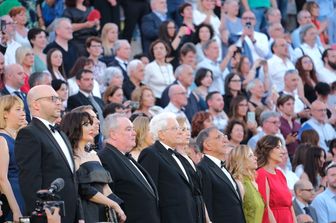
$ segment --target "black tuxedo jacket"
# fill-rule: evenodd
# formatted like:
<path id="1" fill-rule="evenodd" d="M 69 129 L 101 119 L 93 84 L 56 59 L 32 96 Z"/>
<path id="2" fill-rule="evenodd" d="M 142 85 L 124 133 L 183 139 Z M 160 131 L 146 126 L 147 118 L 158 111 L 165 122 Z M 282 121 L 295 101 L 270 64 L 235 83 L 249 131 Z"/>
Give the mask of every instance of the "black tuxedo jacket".
<path id="1" fill-rule="evenodd" d="M 26 118 L 27 122 L 30 122 L 31 121 L 31 117 L 30 112 L 27 101 L 26 94 L 23 92 L 21 92 L 21 93 L 23 97 L 24 98 L 21 98 L 23 102 L 24 106 L 25 114 L 26 114 Z M 1 91 L 1 95 L 10 95 L 10 93 L 5 86 Z"/>
<path id="2" fill-rule="evenodd" d="M 51 182 L 58 178 L 63 178 L 64 182 L 64 187 L 58 194 L 65 204 L 65 210 L 66 216 L 62 218 L 62 222 L 67 223 L 71 223 L 76 221 L 77 197 L 78 190 L 75 175 L 75 170 L 70 167 L 62 150 L 58 143 L 53 136 L 50 130 L 37 118 L 33 118 L 30 124 L 18 132 L 15 144 L 15 154 L 16 160 L 19 170 L 19 181 L 20 187 L 25 203 L 26 211 L 28 215 L 35 209 L 36 191 L 49 188 Z M 70 143 L 64 133 L 60 132 L 60 133 L 66 144 L 72 157 L 72 151 Z M 74 167 L 74 163 L 72 159 L 73 165 Z"/>
<path id="3" fill-rule="evenodd" d="M 242 207 L 242 202 L 240 197 L 239 190 L 236 192 L 230 181 L 221 169 L 211 160 L 205 156 L 204 157 L 199 164 L 197 168 L 201 171 L 202 181 L 202 192 L 203 196 L 207 209 L 210 219 L 214 223 L 232 222 L 236 223 L 244 223 L 245 219 Z"/>
<path id="4" fill-rule="evenodd" d="M 74 95 L 69 97 L 68 100 L 67 105 L 67 109 L 71 111 L 73 109 L 83 105 L 91 105 L 93 108 L 95 112 L 97 112 L 93 106 L 90 101 L 84 94 L 79 91 L 78 93 Z M 95 96 L 93 96 L 95 100 L 99 105 L 100 106 L 102 111 L 103 111 L 104 107 L 104 102 L 99 98 Z"/>
<path id="5" fill-rule="evenodd" d="M 160 26 L 162 23 L 161 19 L 154 13 L 152 12 L 143 17 L 142 19 L 141 28 L 142 37 L 143 47 L 143 52 L 148 55 L 149 51 L 150 44 L 155 40 L 158 38 L 159 30 Z"/>
<path id="6" fill-rule="evenodd" d="M 133 222 L 140 223 L 159 223 L 160 221 L 158 202 L 158 193 L 155 185 L 150 176 L 140 165 L 135 162 L 135 164 L 146 178 L 151 187 L 147 183 L 139 173 L 129 159 L 113 146 L 106 143 L 106 147 L 101 151 L 98 154 L 104 168 L 110 172 L 113 182 L 110 184 L 111 190 L 125 202 L 121 205 L 127 217 L 126 222 L 133 223 Z"/>
<path id="7" fill-rule="evenodd" d="M 158 140 L 153 145 L 142 151 L 139 157 L 139 162 L 149 173 L 158 189 L 160 200 L 160 214 L 162 223 L 194 223 L 198 221 L 196 219 L 198 214 L 193 192 L 194 189 L 192 185 L 186 178 L 184 174 L 171 154 Z"/>

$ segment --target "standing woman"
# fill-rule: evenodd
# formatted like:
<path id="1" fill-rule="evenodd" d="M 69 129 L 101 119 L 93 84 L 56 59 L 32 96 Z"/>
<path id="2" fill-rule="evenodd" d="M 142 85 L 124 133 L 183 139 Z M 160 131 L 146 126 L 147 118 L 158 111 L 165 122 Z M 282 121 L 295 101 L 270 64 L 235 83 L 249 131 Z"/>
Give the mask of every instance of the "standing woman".
<path id="1" fill-rule="evenodd" d="M 59 49 L 53 48 L 49 50 L 47 54 L 47 67 L 50 74 L 51 74 L 52 80 L 57 79 L 66 80 L 66 75 L 64 69 L 63 61 L 63 57 L 62 53 Z"/>
<path id="2" fill-rule="evenodd" d="M 46 61 L 46 54 L 42 53 L 47 44 L 47 33 L 43 29 L 37 28 L 33 28 L 28 31 L 28 39 L 32 48 L 33 48 L 34 56 L 34 65 L 32 69 L 32 72 L 42 72 L 47 70 Z"/>
<path id="3" fill-rule="evenodd" d="M 169 54 L 169 48 L 165 42 L 159 39 L 151 44 L 150 48 L 150 52 L 154 58 L 152 62 L 146 65 L 144 74 L 145 72 L 143 83 L 148 86 L 153 90 L 154 95 L 156 99 L 156 104 L 160 105 L 160 100 L 163 90 L 175 81 L 175 78 L 173 72 L 173 68 L 171 64 L 166 62 L 166 58 Z"/>
<path id="4" fill-rule="evenodd" d="M 24 212 L 24 202 L 21 193 L 18 180 L 19 175 L 18 168 L 15 160 L 14 149 L 14 145 L 17 132 L 19 129 L 26 125 L 25 113 L 23 104 L 21 99 L 16 96 L 9 95 L 5 95 L 0 97 L 0 187 L 2 192 L 7 198 L 11 213 L 4 213 L 4 219 L 0 218 L 1 222 L 3 222 L 2 220 L 19 222 L 19 217 L 21 217 Z"/>
<path id="5" fill-rule="evenodd" d="M 119 35 L 118 27 L 116 24 L 112 23 L 106 23 L 103 27 L 101 37 L 102 41 L 103 53 L 102 57 L 99 59 L 102 61 L 107 65 L 108 64 L 114 59 L 114 54 L 113 50 L 115 42 L 118 40 L 118 33 Z"/>
<path id="6" fill-rule="evenodd" d="M 33 50 L 29 47 L 20 46 L 16 51 L 15 54 L 16 59 L 16 63 L 22 65 L 25 77 L 24 80 L 24 84 L 21 88 L 21 91 L 27 94 L 30 89 L 29 82 L 28 82 L 30 74 L 32 73 L 32 68 L 34 64 L 34 55 Z"/>
<path id="7" fill-rule="evenodd" d="M 22 6 L 18 6 L 20 7 L 16 7 L 12 8 L 9 12 L 9 15 L 13 20 L 15 23 L 15 35 L 14 37 L 15 41 L 19 43 L 23 46 L 29 47 L 30 45 L 27 37 L 28 29 L 26 28 L 27 20 L 27 15 L 26 8 Z"/>
<path id="8" fill-rule="evenodd" d="M 93 142 L 95 135 L 93 125 L 93 121 L 89 113 L 83 112 L 70 112 L 64 116 L 61 122 L 61 129 L 65 132 L 69 139 L 73 150 L 77 178 L 79 185 L 79 193 L 82 203 L 85 222 L 91 223 L 96 222 L 107 221 L 105 210 L 105 206 L 106 206 L 115 210 L 121 222 L 124 222 L 126 218 L 125 214 L 117 203 L 111 199 L 112 195 L 115 199 L 116 197 L 112 192 L 108 184 L 112 182 L 111 176 L 109 174 L 102 166 L 99 158 L 95 152 L 87 152 L 86 148 L 88 144 Z"/>
<path id="9" fill-rule="evenodd" d="M 244 145 L 240 145 L 234 149 L 229 153 L 228 162 L 227 164 L 228 170 L 236 181 L 242 198 L 243 198 L 243 209 L 245 217 L 247 223 L 260 223 L 262 220 L 264 212 L 265 204 L 258 190 L 258 185 L 255 180 L 256 176 L 257 162 L 256 158 L 252 150 L 248 146 Z"/>
<path id="10" fill-rule="evenodd" d="M 284 154 L 283 149 L 280 138 L 276 137 L 277 136 L 266 135 L 257 142 L 255 153 L 257 157 L 258 168 L 257 173 L 256 182 L 257 182 L 259 191 L 266 205 L 263 217 L 263 223 L 268 223 L 281 222 L 291 223 L 296 222 L 296 219 L 293 207 L 292 206 L 292 196 L 290 191 L 287 185 L 286 179 L 282 172 L 277 168 L 278 164 L 282 162 L 282 158 Z"/>

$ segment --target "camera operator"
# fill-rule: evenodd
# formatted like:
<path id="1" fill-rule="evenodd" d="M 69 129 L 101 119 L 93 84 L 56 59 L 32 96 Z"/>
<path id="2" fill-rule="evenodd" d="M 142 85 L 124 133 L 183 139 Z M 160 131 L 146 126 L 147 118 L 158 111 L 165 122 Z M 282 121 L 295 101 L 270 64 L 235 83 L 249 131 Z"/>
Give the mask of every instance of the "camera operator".
<path id="1" fill-rule="evenodd" d="M 20 44 L 14 40 L 15 30 L 15 23 L 12 18 L 8 15 L 5 15 L 1 17 L 1 28 L 0 26 L 1 32 L 1 45 L 0 49 L 3 54 L 4 54 L 5 60 L 5 65 L 8 65 L 16 63 L 15 53 L 17 48 L 18 48 L 22 45 Z"/>

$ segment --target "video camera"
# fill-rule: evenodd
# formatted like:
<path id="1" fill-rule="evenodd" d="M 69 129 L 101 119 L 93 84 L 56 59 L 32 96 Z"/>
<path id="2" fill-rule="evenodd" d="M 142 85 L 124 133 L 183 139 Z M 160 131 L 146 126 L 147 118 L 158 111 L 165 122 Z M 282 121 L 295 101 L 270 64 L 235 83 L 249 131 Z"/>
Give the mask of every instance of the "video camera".
<path id="1" fill-rule="evenodd" d="M 60 212 L 59 212 L 61 216 L 65 216 L 65 212 L 64 201 L 61 201 L 59 196 L 55 194 L 64 188 L 64 180 L 61 178 L 57 178 L 57 179 L 53 181 L 48 189 L 43 189 L 36 192 L 36 194 L 38 198 L 35 203 L 36 203 L 36 206 L 34 210 L 31 214 L 31 216 L 21 217 L 19 221 L 21 223 L 47 223 L 47 219 L 45 209 L 47 208 L 53 212 L 53 209 L 57 207 L 60 208 Z"/>

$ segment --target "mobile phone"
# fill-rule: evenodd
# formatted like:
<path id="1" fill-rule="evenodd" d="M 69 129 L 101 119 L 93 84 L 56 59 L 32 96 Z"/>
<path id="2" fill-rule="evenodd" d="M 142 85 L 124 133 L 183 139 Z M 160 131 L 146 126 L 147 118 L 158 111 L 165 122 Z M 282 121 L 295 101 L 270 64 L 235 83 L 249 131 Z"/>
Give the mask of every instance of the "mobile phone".
<path id="1" fill-rule="evenodd" d="M 256 122 L 255 113 L 256 112 L 248 112 L 247 115 L 247 122 Z"/>
<path id="2" fill-rule="evenodd" d="M 186 30 L 185 35 L 191 35 L 191 29 L 190 28 L 186 26 Z"/>
<path id="3" fill-rule="evenodd" d="M 291 133 L 291 135 L 296 137 L 298 135 L 298 131 L 294 131 L 296 132 Z"/>

